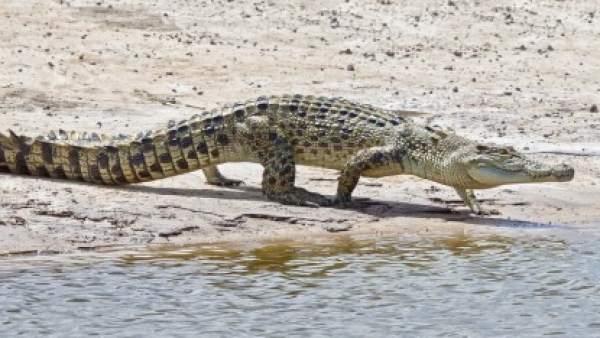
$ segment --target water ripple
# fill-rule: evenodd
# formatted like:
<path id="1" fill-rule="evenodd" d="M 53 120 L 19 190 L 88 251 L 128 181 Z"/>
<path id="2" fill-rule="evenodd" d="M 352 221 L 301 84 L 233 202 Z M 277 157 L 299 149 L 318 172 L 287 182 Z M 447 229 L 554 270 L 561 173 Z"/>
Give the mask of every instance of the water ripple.
<path id="1" fill-rule="evenodd" d="M 319 244 L 295 243 L 275 243 L 248 249 L 239 249 L 216 245 L 154 248 L 96 257 L 72 257 L 66 260 L 37 258 L 0 260 L 0 297 L 0 332 L 30 336 L 80 336 L 87 335 L 144 336 L 151 332 L 153 336 L 211 336 L 295 336 L 318 335 L 358 337 L 371 336 L 528 336 L 594 336 L 600 326 L 600 290 L 596 282 L 600 279 L 600 260 L 596 254 L 597 238 L 518 238 L 498 236 L 473 236 L 461 234 L 436 238 L 382 238 L 367 240 L 343 237 Z"/>

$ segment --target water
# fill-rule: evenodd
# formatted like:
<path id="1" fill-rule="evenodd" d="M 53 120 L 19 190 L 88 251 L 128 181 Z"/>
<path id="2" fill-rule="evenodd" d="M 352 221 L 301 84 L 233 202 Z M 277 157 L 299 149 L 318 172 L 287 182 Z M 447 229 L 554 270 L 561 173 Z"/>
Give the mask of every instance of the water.
<path id="1" fill-rule="evenodd" d="M 482 236 L 452 235 L 434 238 L 425 237 L 361 239 L 342 237 L 318 244 L 294 243 L 269 244 L 256 248 L 240 249 L 224 246 L 179 247 L 79 256 L 5 258 L 0 261 L 0 337 L 29 336 L 80 337 L 89 335 L 135 337 L 168 337 L 313 336 L 371 337 L 391 336 L 410 337 L 600 337 L 600 264 L 597 235 L 555 235 Z"/>

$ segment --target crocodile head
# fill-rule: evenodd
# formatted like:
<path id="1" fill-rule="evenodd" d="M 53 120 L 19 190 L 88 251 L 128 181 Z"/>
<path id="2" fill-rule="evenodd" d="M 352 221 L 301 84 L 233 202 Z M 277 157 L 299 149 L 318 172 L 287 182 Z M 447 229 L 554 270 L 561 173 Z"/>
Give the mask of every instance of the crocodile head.
<path id="1" fill-rule="evenodd" d="M 556 182 L 563 182 L 572 180 L 574 176 L 574 169 L 568 165 L 562 164 L 558 164 L 550 165 L 535 161 L 524 156 L 511 147 L 502 147 L 487 145 L 476 145 L 474 154 L 466 156 L 463 160 L 463 164 L 470 179 L 472 184 L 479 188 L 490 188 L 506 184 L 521 183 Z"/>

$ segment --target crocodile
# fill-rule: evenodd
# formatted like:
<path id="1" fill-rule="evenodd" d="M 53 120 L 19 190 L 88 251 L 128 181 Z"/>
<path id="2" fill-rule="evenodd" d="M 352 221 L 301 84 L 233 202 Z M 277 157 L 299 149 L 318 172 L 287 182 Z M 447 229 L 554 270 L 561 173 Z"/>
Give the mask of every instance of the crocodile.
<path id="1" fill-rule="evenodd" d="M 217 166 L 227 162 L 253 162 L 263 165 L 262 192 L 268 199 L 285 204 L 311 206 L 348 205 L 360 177 L 381 177 L 393 175 L 412 175 L 453 187 L 472 213 L 484 214 L 473 190 L 493 188 L 506 184 L 571 181 L 575 170 L 566 164 L 544 164 L 528 158 L 511 147 L 476 142 L 436 126 L 417 124 L 408 111 L 387 110 L 345 99 L 297 95 L 265 96 L 199 114 L 165 128 L 132 136 L 100 137 L 95 134 L 82 135 L 62 131 L 34 138 L 15 134 L 12 130 L 0 135 L 0 171 L 110 185 L 132 184 L 161 179 L 201 169 L 210 184 L 229 186 L 242 183 L 222 176 Z M 340 170 L 336 196 L 331 198 L 295 186 L 296 164 Z"/>

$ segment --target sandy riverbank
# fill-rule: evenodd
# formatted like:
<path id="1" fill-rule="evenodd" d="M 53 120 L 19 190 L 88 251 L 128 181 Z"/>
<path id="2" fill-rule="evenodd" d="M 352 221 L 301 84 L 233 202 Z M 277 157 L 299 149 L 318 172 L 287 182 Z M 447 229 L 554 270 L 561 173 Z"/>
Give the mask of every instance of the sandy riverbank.
<path id="1" fill-rule="evenodd" d="M 581 228 L 600 224 L 600 114 L 592 105 L 600 105 L 600 28 L 597 9 L 600 2 L 513 1 L 510 6 L 497 7 L 494 1 L 469 2 L 452 0 L 440 8 L 435 1 L 348 1 L 307 1 L 265 2 L 241 5 L 237 2 L 181 3 L 162 0 L 140 2 L 128 1 L 3 1 L 0 7 L 0 126 L 33 136 L 57 128 L 104 133 L 131 133 L 165 124 L 169 119 L 182 120 L 197 111 L 264 94 L 299 93 L 340 96 L 385 107 L 430 112 L 423 117 L 471 138 L 512 145 L 546 161 L 564 161 L 576 167 L 576 179 L 570 183 L 515 186 L 479 192 L 485 206 L 498 209 L 502 214 L 489 218 L 470 217 L 451 189 L 409 177 L 362 180 L 355 196 L 372 199 L 349 210 L 326 208 L 315 209 L 286 206 L 266 201 L 259 191 L 260 167 L 253 165 L 225 165 L 224 170 L 229 176 L 245 180 L 246 185 L 232 190 L 204 185 L 201 172 L 152 183 L 118 189 L 0 174 L 0 254 L 38 250 L 50 252 L 113 245 L 210 242 L 278 238 L 306 238 L 343 230 L 349 233 L 499 232 L 518 227 L 551 229 L 555 225 Z M 321 193 L 334 194 L 336 172 L 312 168 L 300 168 L 298 184 Z"/>

